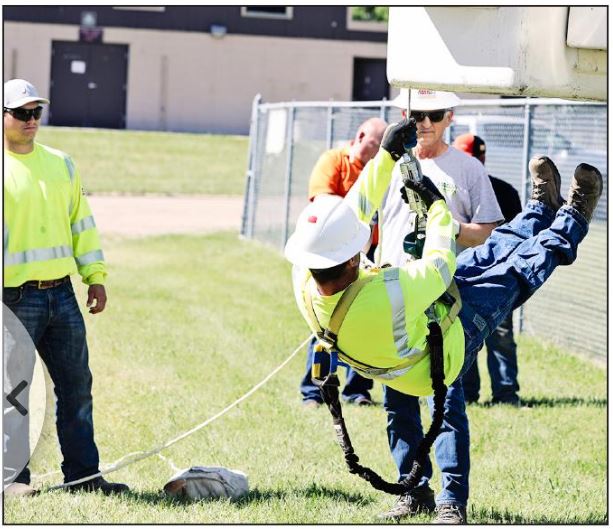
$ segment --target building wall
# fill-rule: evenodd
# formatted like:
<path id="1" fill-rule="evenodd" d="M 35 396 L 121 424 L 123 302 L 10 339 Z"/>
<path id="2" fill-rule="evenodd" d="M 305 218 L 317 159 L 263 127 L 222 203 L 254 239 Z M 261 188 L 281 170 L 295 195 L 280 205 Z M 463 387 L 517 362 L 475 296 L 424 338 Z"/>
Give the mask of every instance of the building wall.
<path id="1" fill-rule="evenodd" d="M 160 7 L 161 11 L 147 11 L 140 7 L 89 5 L 91 6 L 67 5 L 60 6 L 8 5 L 3 7 L 3 17 L 5 21 L 76 25 L 80 24 L 81 17 L 84 12 L 95 13 L 97 26 L 105 28 L 114 27 L 160 30 L 170 30 L 205 33 L 210 32 L 213 25 L 223 25 L 229 34 L 256 35 L 268 36 L 272 35 L 290 38 L 307 38 L 383 42 L 387 41 L 386 23 L 365 23 L 347 22 L 349 7 L 340 5 L 316 6 L 293 6 L 291 18 L 243 16 L 241 6 L 223 6 L 171 5 Z"/>
<path id="2" fill-rule="evenodd" d="M 354 57 L 386 59 L 386 44 L 381 42 L 363 42 L 339 40 L 272 37 L 228 34 L 218 39 L 207 33 L 106 27 L 104 31 L 104 43 L 129 44 L 127 104 L 127 129 L 163 130 L 244 134 L 248 132 L 252 99 L 259 92 L 265 101 L 320 100 L 351 100 Z M 50 86 L 52 40 L 78 40 L 78 25 L 4 22 L 4 78 L 23 77 L 34 83 L 42 94 L 48 95 Z"/>

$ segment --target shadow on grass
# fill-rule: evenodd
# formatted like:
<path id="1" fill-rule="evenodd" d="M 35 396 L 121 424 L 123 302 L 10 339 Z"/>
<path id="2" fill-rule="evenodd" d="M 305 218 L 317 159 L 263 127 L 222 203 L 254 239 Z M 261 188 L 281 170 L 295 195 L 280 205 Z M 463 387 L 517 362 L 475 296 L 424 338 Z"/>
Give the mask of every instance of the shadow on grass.
<path id="1" fill-rule="evenodd" d="M 270 500 L 285 499 L 292 496 L 311 498 L 322 498 L 354 504 L 366 505 L 372 503 L 372 499 L 359 493 L 349 493 L 339 488 L 331 488 L 314 484 L 312 484 L 304 488 L 296 489 L 290 488 L 286 490 L 263 490 L 255 489 L 236 502 L 237 506 L 241 506 L 256 502 L 261 502 Z"/>
<path id="2" fill-rule="evenodd" d="M 253 489 L 247 495 L 232 503 L 237 507 L 242 508 L 254 503 L 266 502 L 270 500 L 284 500 L 290 497 L 323 498 L 354 504 L 367 505 L 374 501 L 370 498 L 358 493 L 349 493 L 339 488 L 330 488 L 312 484 L 305 488 L 281 490 L 275 489 L 267 490 Z M 194 501 L 184 498 L 174 498 L 169 496 L 162 491 L 138 491 L 132 490 L 123 494 L 122 497 L 135 502 L 154 505 L 171 506 L 189 505 Z M 226 502 L 228 499 L 211 499 L 199 501 L 217 501 Z"/>
<path id="3" fill-rule="evenodd" d="M 507 510 L 498 511 L 493 508 L 477 508 L 471 506 L 468 519 L 468 522 L 474 524 L 489 524 L 494 523 L 498 524 L 529 525 L 550 525 L 554 524 L 589 525 L 605 525 L 609 522 L 606 513 L 599 517 L 597 514 L 581 516 L 568 515 L 562 519 L 554 519 L 547 517 L 537 515 L 533 516 L 527 516 L 511 512 Z"/>
<path id="4" fill-rule="evenodd" d="M 533 398 L 521 398 L 521 405 L 517 408 L 527 408 L 548 407 L 552 408 L 559 407 L 577 407 L 584 406 L 600 408 L 606 407 L 608 403 L 607 399 L 596 398 L 568 397 L 547 397 Z M 501 403 L 494 403 L 490 401 L 471 403 L 470 406 L 488 408 L 496 406 L 515 407 L 514 405 Z"/>

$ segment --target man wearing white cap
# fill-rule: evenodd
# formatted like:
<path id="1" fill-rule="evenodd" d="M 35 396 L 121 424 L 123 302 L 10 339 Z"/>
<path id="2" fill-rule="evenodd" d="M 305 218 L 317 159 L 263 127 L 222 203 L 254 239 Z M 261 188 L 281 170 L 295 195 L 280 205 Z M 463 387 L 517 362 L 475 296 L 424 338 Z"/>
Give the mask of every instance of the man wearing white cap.
<path id="1" fill-rule="evenodd" d="M 46 98 L 40 97 L 32 84 L 22 79 L 13 79 L 4 84 L 3 124 L 4 128 L 4 266 L 3 301 L 27 330 L 50 374 L 57 399 L 57 431 L 63 457 L 62 468 L 66 483 L 98 473 L 99 457 L 94 439 L 91 389 L 92 377 L 88 364 L 88 351 L 84 321 L 78 306 L 70 279 L 71 274 L 78 272 L 88 287 L 87 305 L 91 314 L 103 312 L 107 300 L 104 284 L 107 273 L 93 216 L 82 190 L 81 179 L 73 161 L 67 154 L 35 142 L 44 104 L 50 103 Z M 70 487 L 70 490 L 98 491 L 108 494 L 128 491 L 127 485 L 106 482 L 101 476 Z M 5 493 L 16 495 L 31 495 L 34 491 L 30 486 L 30 472 L 26 465 L 14 478 Z"/>
<path id="2" fill-rule="evenodd" d="M 421 182 L 408 182 L 408 186 L 420 196 L 428 211 L 423 258 L 397 266 L 367 271 L 360 268 L 360 250 L 369 238 L 368 224 L 380 205 L 395 164 L 401 157 L 405 146 L 413 147 L 419 140 L 411 132 L 415 127 L 406 121 L 388 127 L 377 155 L 369 162 L 345 199 L 325 195 L 308 206 L 299 216 L 295 231 L 286 244 L 285 256 L 293 265 L 293 283 L 297 304 L 310 329 L 318 335 L 323 348 L 349 364 L 363 375 L 379 380 L 401 397 L 436 395 L 442 379 L 453 395 L 455 383 L 474 361 L 485 340 L 507 315 L 522 304 L 540 288 L 558 266 L 569 265 L 576 259 L 578 245 L 586 235 L 603 188 L 602 176 L 596 168 L 582 163 L 575 169 L 566 203 L 560 197 L 560 176 L 554 164 L 546 157 L 534 158 L 529 165 L 532 181 L 532 196 L 519 216 L 494 231 L 482 245 L 464 251 L 456 259 L 455 250 L 458 228 L 441 193 L 426 175 Z M 387 403 L 389 408 L 388 435 L 393 448 L 397 448 L 407 431 L 417 427 L 412 415 L 403 410 L 400 397 Z M 444 423 L 439 437 L 454 435 L 466 439 L 462 450 L 468 450 L 468 431 L 452 430 L 450 425 L 462 422 L 455 415 L 465 415 L 461 384 L 455 388 L 457 406 L 444 399 Z M 454 447 L 448 441 L 434 445 L 436 450 L 450 450 L 436 455 L 447 460 L 447 480 L 457 481 L 468 474 L 467 461 L 452 460 Z M 453 503 L 446 500 L 439 503 L 436 523 L 466 523 L 466 507 L 456 499 Z M 419 496 L 414 489 L 401 497 L 406 508 L 394 517 L 406 516 L 416 506 L 424 510 L 433 499 L 422 486 Z M 461 300 L 461 310 L 440 297 L 452 286 L 452 278 L 456 285 L 455 300 Z M 415 456 L 414 452 L 399 450 L 393 456 L 403 456 L 402 464 L 411 465 Z M 442 335 L 435 357 L 430 355 L 431 338 Z M 416 458 L 421 468 L 425 468 L 425 453 Z M 444 480 L 444 490 L 454 489 Z M 440 415 L 441 401 L 437 399 L 436 407 Z"/>
<path id="3" fill-rule="evenodd" d="M 456 251 L 481 244 L 503 218 L 486 171 L 479 162 L 444 142 L 444 135 L 453 118 L 453 108 L 460 104 L 460 100 L 454 93 L 424 89 L 411 89 L 410 114 L 416 120 L 418 141 L 415 152 L 424 173 L 432 180 L 444 197 L 454 219 L 459 225 Z M 446 404 L 453 412 L 448 414 L 435 447 L 435 457 L 441 472 L 442 490 L 435 500 L 440 522 L 450 522 L 458 518 L 458 512 L 466 507 L 469 488 L 469 430 L 461 381 L 457 380 L 449 389 Z M 409 473 L 416 448 L 423 436 L 418 399 L 387 388 L 383 403 L 389 414 L 389 444 L 401 477 Z M 408 256 L 403 249 L 403 242 L 414 214 L 401 199 L 402 179 L 398 163 L 394 170 L 389 190 L 380 212 L 380 239 L 377 262 L 400 266 L 407 262 Z M 433 472 L 429 459 L 425 475 L 420 485 L 412 494 L 400 497 L 396 505 L 382 516 L 396 519 L 435 508 L 434 494 L 427 483 Z M 408 101 L 408 89 L 402 89 L 393 103 L 406 112 Z M 427 400 L 432 411 L 432 399 Z"/>

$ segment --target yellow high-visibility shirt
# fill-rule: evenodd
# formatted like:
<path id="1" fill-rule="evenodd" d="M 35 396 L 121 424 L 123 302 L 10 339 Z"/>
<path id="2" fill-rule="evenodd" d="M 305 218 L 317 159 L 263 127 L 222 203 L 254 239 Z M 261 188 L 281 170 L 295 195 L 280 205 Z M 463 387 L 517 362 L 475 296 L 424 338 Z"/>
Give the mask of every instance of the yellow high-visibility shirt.
<path id="1" fill-rule="evenodd" d="M 4 149 L 4 287 L 15 287 L 31 280 L 45 280 L 58 279 L 78 271 L 86 284 L 103 284 L 107 274 L 98 234 L 90 208 L 82 190 L 81 179 L 73 161 L 67 154 L 35 142 L 33 152 L 26 154 L 18 154 Z"/>
<path id="2" fill-rule="evenodd" d="M 341 326 L 337 341 L 339 349 L 358 362 L 377 368 L 390 368 L 400 365 L 409 358 L 413 361 L 411 365 L 397 372 L 372 377 L 403 393 L 420 396 L 433 394 L 430 372 L 430 355 L 425 353 L 428 319 L 424 311 L 442 295 L 450 284 L 455 270 L 455 226 L 450 212 L 443 200 L 438 200 L 429 208 L 426 230 L 426 240 L 422 258 L 408 263 L 403 268 L 387 268 L 372 272 L 361 270 L 360 277 L 373 272 L 377 276 L 362 288 L 350 307 Z M 394 163 L 387 152 L 380 150 L 377 156 L 367 166 L 345 200 L 351 200 L 361 220 L 368 222 L 380 204 L 390 179 Z M 306 271 L 294 268 L 294 291 L 299 308 L 313 332 L 318 332 L 308 315 L 302 288 L 309 289 L 318 323 L 324 328 L 328 326 L 331 315 L 344 291 L 328 296 L 321 296 L 313 279 L 305 280 Z M 464 332 L 460 321 L 458 317 L 444 334 L 444 360 L 445 380 L 448 385 L 458 376 L 464 361 Z M 435 312 L 439 321 L 447 314 L 448 308 L 441 303 L 436 303 Z"/>

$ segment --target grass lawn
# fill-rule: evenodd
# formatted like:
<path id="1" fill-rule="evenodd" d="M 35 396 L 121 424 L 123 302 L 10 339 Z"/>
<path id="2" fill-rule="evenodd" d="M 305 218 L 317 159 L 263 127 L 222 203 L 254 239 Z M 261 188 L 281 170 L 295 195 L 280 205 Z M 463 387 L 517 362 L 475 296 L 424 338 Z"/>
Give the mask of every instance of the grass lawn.
<path id="1" fill-rule="evenodd" d="M 91 193 L 107 193 L 138 194 L 148 193 L 165 194 L 210 194 L 243 195 L 247 160 L 248 138 L 244 136 L 231 136 L 200 134 L 104 130 L 55 127 L 42 127 L 37 136 L 37 141 L 64 151 L 71 155 L 80 169 L 85 189 Z"/>
<path id="2" fill-rule="evenodd" d="M 255 243 L 238 241 L 233 233 L 205 236 L 162 237 L 136 240 L 105 240 L 105 250 L 110 266 L 108 311 L 98 316 L 86 315 L 94 384 L 96 438 L 103 462 L 110 463 L 130 452 L 149 449 L 204 421 L 245 393 L 285 359 L 308 333 L 296 310 L 290 289 L 289 266 L 278 254 Z M 178 466 L 219 465 L 243 470 L 249 475 L 251 493 L 240 502 L 214 501 L 187 504 L 165 498 L 160 491 L 173 471 L 156 456 L 111 474 L 109 478 L 131 484 L 132 493 L 118 498 L 50 491 L 33 498 L 5 500 L 5 523 L 287 523 L 292 524 L 377 523 L 376 515 L 391 505 L 395 498 L 378 492 L 347 472 L 326 409 L 302 411 L 297 386 L 305 365 L 302 353 L 261 390 L 221 418 L 163 453 Z M 522 395 L 532 406 L 523 409 L 470 405 L 472 461 L 469 519 L 471 523 L 569 523 L 582 525 L 607 522 L 607 399 L 605 370 L 577 357 L 523 337 L 519 346 Z M 360 461 L 393 480 L 396 471 L 388 451 L 385 429 L 386 418 L 381 406 L 365 409 L 346 406 L 345 416 Z M 60 460 L 52 424 L 48 422 L 31 464 L 35 474 L 58 470 Z M 486 370 L 481 357 L 484 400 L 488 400 Z M 428 523 L 430 516 L 418 516 L 411 522 Z M 381 402 L 381 386 L 376 384 L 375 399 Z M 47 485 L 60 481 L 60 474 L 46 481 Z M 438 472 L 432 484 L 440 491 Z M 80 302 L 84 299 L 84 288 L 79 288 Z"/>

